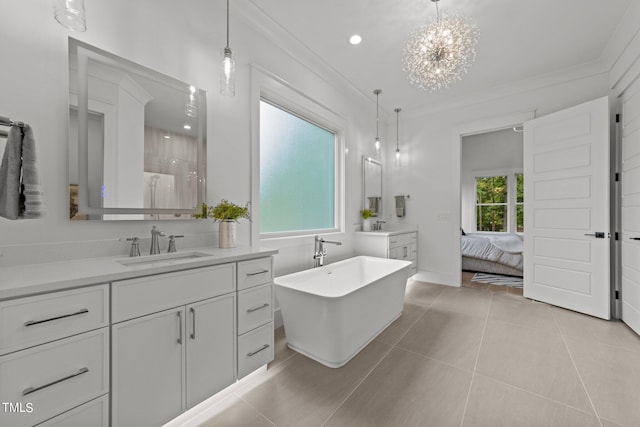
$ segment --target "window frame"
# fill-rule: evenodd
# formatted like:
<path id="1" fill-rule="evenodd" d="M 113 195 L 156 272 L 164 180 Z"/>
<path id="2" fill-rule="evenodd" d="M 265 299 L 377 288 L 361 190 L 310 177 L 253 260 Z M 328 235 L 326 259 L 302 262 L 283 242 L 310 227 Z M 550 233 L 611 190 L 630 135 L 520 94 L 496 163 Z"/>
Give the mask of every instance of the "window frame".
<path id="1" fill-rule="evenodd" d="M 251 193 L 252 217 L 251 244 L 257 244 L 265 242 L 273 246 L 289 246 L 297 244 L 297 240 L 305 240 L 318 234 L 326 234 L 345 233 L 345 137 L 347 130 L 347 121 L 337 113 L 309 95 L 296 89 L 289 83 L 256 64 L 252 64 L 252 94 L 251 98 L 252 116 L 252 148 L 251 152 L 252 160 Z M 264 101 L 293 115 L 333 133 L 335 137 L 334 156 L 334 227 L 329 229 L 293 230 L 284 232 L 262 233 L 260 223 L 260 101 Z"/>
<path id="2" fill-rule="evenodd" d="M 473 171 L 474 185 L 474 190 L 473 195 L 474 199 L 472 216 L 474 232 L 481 233 L 509 233 L 524 234 L 524 230 L 521 232 L 517 231 L 516 205 L 520 204 L 524 206 L 525 202 L 517 203 L 517 175 L 524 175 L 523 169 L 495 169 L 497 170 Z M 493 231 L 477 231 L 477 182 L 478 178 L 498 177 L 497 176 L 507 176 L 507 197 L 506 206 L 507 210 L 506 219 L 507 229 L 505 232 Z M 482 204 L 486 206 L 496 205 L 500 206 L 504 205 L 502 202 L 498 204 Z"/>

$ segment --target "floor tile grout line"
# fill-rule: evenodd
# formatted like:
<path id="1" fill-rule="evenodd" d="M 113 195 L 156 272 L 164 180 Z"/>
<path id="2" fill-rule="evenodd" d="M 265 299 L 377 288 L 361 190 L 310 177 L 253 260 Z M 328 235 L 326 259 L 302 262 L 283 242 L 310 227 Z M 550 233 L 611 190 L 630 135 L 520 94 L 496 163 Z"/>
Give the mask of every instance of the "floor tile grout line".
<path id="1" fill-rule="evenodd" d="M 254 406 L 249 402 L 242 396 L 237 392 L 234 392 L 237 397 L 244 402 L 249 406 L 254 409 L 257 413 L 265 419 L 271 424 L 275 427 L 277 427 L 276 423 L 270 419 L 257 408 Z"/>
<path id="2" fill-rule="evenodd" d="M 419 356 L 425 359 L 430 361 L 434 361 L 455 369 L 463 372 L 473 374 L 472 370 L 465 369 L 440 359 L 435 358 L 401 346 L 396 344 L 395 348 L 402 351 L 415 355 Z"/>
<path id="3" fill-rule="evenodd" d="M 321 427 L 325 426 L 326 424 L 344 404 L 349 398 L 382 362 L 391 352 L 408 332 L 412 328 L 416 325 L 416 324 L 425 314 L 431 307 L 435 301 L 441 294 L 441 291 L 429 305 L 425 311 L 412 323 L 397 341 L 393 344 L 384 343 L 380 341 L 382 344 L 390 346 L 387 351 L 380 359 L 367 373 L 358 383 L 348 394 L 336 408 L 327 418 L 322 424 Z M 421 307 L 426 307 L 426 305 L 421 305 Z M 418 303 L 413 305 L 419 305 Z"/>
<path id="4" fill-rule="evenodd" d="M 479 359 L 480 354 L 482 347 L 491 309 L 493 304 L 494 295 L 491 292 L 491 299 L 487 311 L 479 345 L 478 347 L 478 351 L 471 376 L 471 379 L 468 392 L 466 398 L 464 407 L 460 423 L 460 427 L 463 426 L 467 411 L 468 405 L 475 376 Z"/>
<path id="5" fill-rule="evenodd" d="M 440 295 L 442 293 L 439 293 L 429 305 L 419 305 L 422 307 L 426 307 L 426 308 L 418 317 L 405 331 L 395 342 L 396 343 L 390 344 L 394 347 L 397 346 L 397 345 L 408 333 L 417 323 L 429 310 L 432 306 L 435 301 Z M 404 302 L 407 303 L 407 301 Z M 416 305 L 418 304 L 413 304 Z"/>
<path id="6" fill-rule="evenodd" d="M 566 350 L 569 355 L 572 364 L 577 374 L 584 391 L 587 397 L 597 419 L 600 427 L 604 427 L 597 410 L 584 381 L 575 361 L 567 342 L 564 334 L 558 323 L 556 318 L 555 313 L 552 312 L 552 317 L 558 328 L 562 340 Z"/>
<path id="7" fill-rule="evenodd" d="M 478 371 L 475 375 L 485 378 L 498 383 L 515 389 L 535 396 L 544 400 L 564 406 L 588 415 L 595 415 L 588 412 L 583 409 L 577 407 L 555 399 L 521 387 L 490 376 L 479 372 Z"/>
<path id="8" fill-rule="evenodd" d="M 363 377 L 332 412 L 325 420 L 321 425 L 321 427 L 324 427 L 326 424 L 344 404 L 351 396 L 361 385 L 382 362 L 391 352 L 395 346 L 387 344 L 383 344 L 389 347 L 380 359 Z"/>

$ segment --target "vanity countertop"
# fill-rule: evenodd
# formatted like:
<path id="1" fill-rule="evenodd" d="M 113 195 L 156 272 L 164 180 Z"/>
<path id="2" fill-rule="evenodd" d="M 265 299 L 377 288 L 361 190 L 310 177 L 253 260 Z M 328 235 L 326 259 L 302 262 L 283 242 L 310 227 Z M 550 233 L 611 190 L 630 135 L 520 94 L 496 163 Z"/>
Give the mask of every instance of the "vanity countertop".
<path id="1" fill-rule="evenodd" d="M 123 256 L 81 259 L 77 260 L 6 267 L 0 267 L 0 301 L 9 299 L 74 288 L 143 276 L 240 261 L 273 255 L 279 252 L 273 249 L 256 247 L 241 247 L 230 249 L 223 249 L 212 247 L 204 248 L 194 248 L 181 251 L 186 253 L 198 252 L 200 256 L 193 258 L 173 259 L 169 262 L 152 262 L 127 265 L 123 265 L 119 261 L 151 259 L 155 257 L 163 258 L 157 255 L 146 255 L 142 257 L 130 258 Z"/>
<path id="2" fill-rule="evenodd" d="M 392 228 L 380 230 L 372 231 L 355 231 L 359 234 L 370 235 L 377 235 L 390 236 L 408 233 L 414 232 L 418 231 L 417 227 L 409 227 L 405 228 Z"/>

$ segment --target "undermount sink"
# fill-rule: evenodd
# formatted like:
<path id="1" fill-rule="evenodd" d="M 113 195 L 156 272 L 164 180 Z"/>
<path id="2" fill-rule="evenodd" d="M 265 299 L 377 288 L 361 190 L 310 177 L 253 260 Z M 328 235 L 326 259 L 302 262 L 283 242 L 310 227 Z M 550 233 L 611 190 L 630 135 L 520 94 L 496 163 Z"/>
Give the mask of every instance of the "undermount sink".
<path id="1" fill-rule="evenodd" d="M 179 252 L 155 255 L 151 255 L 138 257 L 134 257 L 117 260 L 118 263 L 125 266 L 139 266 L 156 264 L 161 265 L 171 264 L 177 262 L 187 260 L 214 256 L 208 253 L 195 251 L 188 252 Z"/>

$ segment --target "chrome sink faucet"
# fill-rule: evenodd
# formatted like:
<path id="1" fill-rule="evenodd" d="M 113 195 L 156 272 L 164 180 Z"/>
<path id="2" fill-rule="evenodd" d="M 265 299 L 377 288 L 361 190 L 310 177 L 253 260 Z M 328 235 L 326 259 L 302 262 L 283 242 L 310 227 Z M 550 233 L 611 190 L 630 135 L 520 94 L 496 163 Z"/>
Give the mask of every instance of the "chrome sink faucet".
<path id="1" fill-rule="evenodd" d="M 376 221 L 373 225 L 373 230 L 376 231 L 382 230 L 382 224 L 386 223 L 386 221 L 380 219 L 376 219 Z"/>
<path id="2" fill-rule="evenodd" d="M 324 259 L 327 255 L 327 251 L 324 245 L 326 243 L 338 245 L 338 246 L 343 244 L 341 242 L 333 241 L 328 241 L 316 235 L 315 237 L 314 254 L 313 259 L 315 260 L 314 264 L 314 268 L 317 267 L 322 267 L 324 264 Z"/>
<path id="3" fill-rule="evenodd" d="M 150 255 L 159 254 L 160 254 L 159 240 L 158 237 L 161 236 L 163 237 L 168 235 L 166 233 L 159 230 L 158 230 L 156 226 L 153 226 L 151 232 L 151 238 L 152 238 L 151 242 Z"/>

